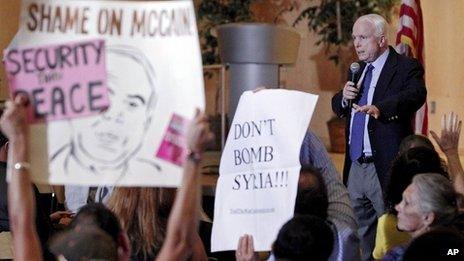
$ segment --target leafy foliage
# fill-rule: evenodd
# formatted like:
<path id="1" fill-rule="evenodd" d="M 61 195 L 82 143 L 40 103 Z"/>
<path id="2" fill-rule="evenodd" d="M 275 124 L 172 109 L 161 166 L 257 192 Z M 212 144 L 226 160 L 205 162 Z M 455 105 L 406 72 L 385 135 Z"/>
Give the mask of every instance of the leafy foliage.
<path id="1" fill-rule="evenodd" d="M 254 0 L 203 0 L 198 7 L 197 13 L 199 21 L 199 33 L 202 52 L 203 64 L 215 64 L 220 63 L 218 52 L 218 45 L 217 36 L 215 29 L 217 26 L 228 23 L 241 22 L 253 22 L 254 20 L 250 10 L 250 6 Z"/>

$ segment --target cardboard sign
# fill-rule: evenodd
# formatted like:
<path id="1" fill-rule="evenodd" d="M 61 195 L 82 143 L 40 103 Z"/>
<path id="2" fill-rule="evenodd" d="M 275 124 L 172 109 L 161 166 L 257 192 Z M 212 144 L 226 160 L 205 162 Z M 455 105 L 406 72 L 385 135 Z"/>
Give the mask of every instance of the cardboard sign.
<path id="1" fill-rule="evenodd" d="M 255 251 L 268 251 L 276 237 L 279 229 L 285 222 L 293 216 L 293 212 L 300 167 L 299 156 L 301 145 L 317 101 L 317 96 L 297 91 L 281 90 L 264 90 L 256 93 L 246 92 L 241 96 L 220 162 L 220 175 L 216 189 L 215 210 L 212 237 L 212 251 L 235 250 L 240 236 L 247 234 L 253 234 Z"/>
<path id="2" fill-rule="evenodd" d="M 204 109 L 204 90 L 201 58 L 194 10 L 192 1 L 86 1 L 50 0 L 22 0 L 20 29 L 8 50 L 19 50 L 10 54 L 12 65 L 8 69 L 12 74 L 16 71 L 14 61 L 21 62 L 22 52 L 27 49 L 35 50 L 26 53 L 26 57 L 43 56 L 46 50 L 54 50 L 61 56 L 64 51 L 66 58 L 59 64 L 68 74 L 64 75 L 60 87 L 66 107 L 55 101 L 60 95 L 47 92 L 37 94 L 36 111 L 49 117 L 60 117 L 68 120 L 42 122 L 31 126 L 30 155 L 32 178 L 36 183 L 96 186 L 104 185 L 115 186 L 178 186 L 182 178 L 181 158 L 183 148 L 177 146 L 181 141 L 168 144 L 165 139 L 182 139 L 184 124 L 170 128 L 170 122 L 180 118 L 187 120 L 192 119 L 195 108 Z M 86 105 L 85 110 L 90 111 L 104 106 L 103 98 L 89 102 L 89 97 L 102 95 L 94 85 L 89 87 L 90 78 L 85 73 L 71 70 L 77 54 L 81 66 L 84 49 L 89 62 L 106 61 L 107 88 L 110 104 L 108 108 L 99 111 L 98 115 L 75 118 L 72 111 Z M 25 68 L 22 60 L 22 73 L 35 67 L 35 77 L 44 64 L 39 62 L 39 68 L 29 61 Z M 94 39 L 104 40 L 105 46 L 87 46 L 83 49 L 80 44 L 100 43 Z M 81 82 L 82 94 L 77 87 L 73 87 L 73 77 Z M 46 78 L 53 78 L 54 74 L 50 71 L 42 70 Z M 84 95 L 73 99 L 68 94 Z M 89 66 L 88 70 L 101 70 Z"/>
<path id="3" fill-rule="evenodd" d="M 27 95 L 31 104 L 27 119 L 31 123 L 54 120 L 69 119 L 78 117 L 98 114 L 109 106 L 108 92 L 106 86 L 105 45 L 104 39 L 51 45 L 37 47 L 5 50 L 4 59 L 10 90 L 12 97 L 19 93 Z"/>

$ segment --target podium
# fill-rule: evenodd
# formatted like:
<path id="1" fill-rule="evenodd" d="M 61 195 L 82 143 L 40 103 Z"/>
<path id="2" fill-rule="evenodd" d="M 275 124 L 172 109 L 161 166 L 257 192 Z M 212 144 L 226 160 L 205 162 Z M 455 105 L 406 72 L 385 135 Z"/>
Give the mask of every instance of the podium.
<path id="1" fill-rule="evenodd" d="M 234 23 L 224 25 L 218 27 L 218 31 L 219 49 L 221 60 L 229 69 L 229 106 L 228 110 L 230 119 L 233 118 L 240 97 L 243 92 L 249 90 L 253 90 L 260 86 L 264 86 L 268 88 L 279 88 L 279 66 L 293 64 L 297 58 L 300 41 L 300 34 L 290 28 L 268 24 L 248 23 Z"/>

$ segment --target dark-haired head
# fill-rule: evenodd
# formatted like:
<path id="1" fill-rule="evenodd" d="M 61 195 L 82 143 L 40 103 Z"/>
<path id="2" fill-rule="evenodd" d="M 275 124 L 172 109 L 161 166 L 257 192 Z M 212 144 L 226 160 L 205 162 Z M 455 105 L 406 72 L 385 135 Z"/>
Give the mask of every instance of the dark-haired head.
<path id="1" fill-rule="evenodd" d="M 395 205 L 401 202 L 403 193 L 410 183 L 415 175 L 423 173 L 436 173 L 448 177 L 448 175 L 440 157 L 435 150 L 425 147 L 416 147 L 410 149 L 403 153 L 399 154 L 393 162 L 390 171 L 389 180 L 385 192 L 385 205 L 388 212 L 396 214 Z"/>
<path id="2" fill-rule="evenodd" d="M 320 171 L 308 166 L 303 166 L 300 171 L 300 174 L 298 187 L 297 196 L 295 204 L 295 214 L 306 215 L 313 215 L 325 219 L 327 218 L 328 201 L 327 190 L 323 179 Z"/>
<path id="3" fill-rule="evenodd" d="M 108 234 L 96 226 L 91 225 L 89 226 L 79 226 L 73 229 L 57 234 L 50 242 L 50 249 L 57 259 L 58 260 L 67 260 L 71 261 L 76 260 L 99 260 L 114 261 L 118 260 L 118 252 L 116 243 L 113 240 Z"/>
<path id="4" fill-rule="evenodd" d="M 399 148 L 399 154 L 403 153 L 412 148 L 421 147 L 425 147 L 430 149 L 435 150 L 435 149 L 432 143 L 427 137 L 422 135 L 413 134 L 404 138 L 401 142 Z"/>
<path id="5" fill-rule="evenodd" d="M 122 231 L 120 223 L 118 219 L 111 210 L 110 210 L 104 205 L 100 203 L 91 203 L 93 204 L 88 204 L 82 207 L 76 215 L 72 222 L 70 226 L 71 229 L 76 227 L 80 225 L 93 225 L 100 228 L 111 236 L 115 242 L 118 242 L 118 238 Z"/>
<path id="6" fill-rule="evenodd" d="M 333 233 L 329 225 L 322 219 L 314 216 L 306 215 L 297 215 L 281 227 L 276 240 L 273 245 L 273 253 L 276 259 L 295 260 L 307 260 L 324 261 L 328 259 L 332 251 L 334 238 Z"/>
<path id="7" fill-rule="evenodd" d="M 127 260 L 130 256 L 131 252 L 126 233 L 122 229 L 119 221 L 112 211 L 111 211 L 102 204 L 98 203 L 86 204 L 81 208 L 66 231 L 58 234 L 52 240 L 50 246 L 55 255 L 62 255 L 69 260 L 80 260 L 72 257 L 78 257 L 85 253 L 90 259 L 107 259 L 103 256 L 111 256 L 116 253 L 118 260 Z M 63 240 L 68 240 L 65 242 L 59 242 Z M 76 242 L 71 244 L 66 242 Z M 102 256 L 103 251 L 106 254 Z M 107 260 L 113 260 L 111 257 Z M 85 246 L 89 244 L 93 246 Z"/>
<path id="8" fill-rule="evenodd" d="M 438 227 L 426 233 L 425 233 L 413 240 L 406 250 L 403 260 L 440 260 L 447 257 L 453 257 L 459 259 L 464 256 L 464 236 L 454 229 L 443 227 Z M 459 250 L 456 252 L 451 252 L 451 255 L 449 250 L 453 251 L 455 249 Z"/>

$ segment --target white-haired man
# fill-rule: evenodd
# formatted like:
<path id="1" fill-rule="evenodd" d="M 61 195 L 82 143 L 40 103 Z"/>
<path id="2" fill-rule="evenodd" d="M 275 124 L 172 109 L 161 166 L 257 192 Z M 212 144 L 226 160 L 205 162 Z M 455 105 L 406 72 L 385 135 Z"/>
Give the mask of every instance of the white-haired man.
<path id="1" fill-rule="evenodd" d="M 418 61 L 398 54 L 393 48 L 388 46 L 387 23 L 382 16 L 375 14 L 369 14 L 358 18 L 353 27 L 352 35 L 355 49 L 359 59 L 361 68 L 354 81 L 348 80 L 343 89 L 332 98 L 332 109 L 339 117 L 346 117 L 346 142 L 347 146 L 344 169 L 344 180 L 347 186 L 359 226 L 359 235 L 361 239 L 362 260 L 370 260 L 374 245 L 377 220 L 384 212 L 382 189 L 387 183 L 389 166 L 398 151 L 401 140 L 408 135 L 413 134 L 412 121 L 414 114 L 424 102 L 426 97 L 426 91 L 423 76 L 424 72 L 422 67 Z M 353 79 L 351 73 L 348 79 Z"/>

